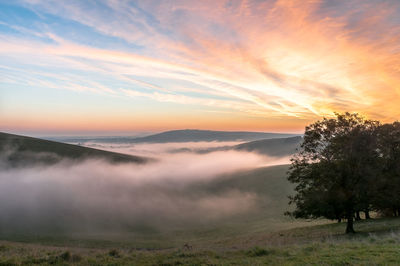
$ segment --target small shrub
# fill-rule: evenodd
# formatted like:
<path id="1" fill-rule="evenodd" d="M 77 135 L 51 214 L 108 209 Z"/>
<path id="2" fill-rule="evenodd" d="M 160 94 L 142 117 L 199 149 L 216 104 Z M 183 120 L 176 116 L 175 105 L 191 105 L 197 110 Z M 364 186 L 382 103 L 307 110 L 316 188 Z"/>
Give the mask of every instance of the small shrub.
<path id="1" fill-rule="evenodd" d="M 108 254 L 109 256 L 117 258 L 120 257 L 120 254 L 118 250 L 114 249 L 113 249 L 109 251 Z"/>
<path id="2" fill-rule="evenodd" d="M 269 250 L 258 247 L 255 247 L 251 249 L 246 252 L 247 255 L 251 257 L 266 256 L 270 254 L 270 251 Z"/>
<path id="3" fill-rule="evenodd" d="M 58 256 L 61 260 L 66 261 L 72 260 L 71 259 L 71 253 L 68 251 L 65 252 Z"/>

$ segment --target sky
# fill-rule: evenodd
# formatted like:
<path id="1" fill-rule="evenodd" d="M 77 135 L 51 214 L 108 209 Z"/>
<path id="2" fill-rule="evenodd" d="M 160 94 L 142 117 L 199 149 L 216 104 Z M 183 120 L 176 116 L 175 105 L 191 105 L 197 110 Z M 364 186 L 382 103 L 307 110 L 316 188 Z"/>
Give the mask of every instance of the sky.
<path id="1" fill-rule="evenodd" d="M 121 1 L 112 0 L 82 1 L 0 0 L 0 131 L 32 135 L 127 135 L 168 130 L 189 128 L 223 130 L 239 130 L 301 133 L 306 125 L 325 116 L 332 116 L 334 112 L 357 112 L 369 118 L 389 122 L 397 120 L 400 116 L 400 0 L 300 1 L 206 1 Z"/>

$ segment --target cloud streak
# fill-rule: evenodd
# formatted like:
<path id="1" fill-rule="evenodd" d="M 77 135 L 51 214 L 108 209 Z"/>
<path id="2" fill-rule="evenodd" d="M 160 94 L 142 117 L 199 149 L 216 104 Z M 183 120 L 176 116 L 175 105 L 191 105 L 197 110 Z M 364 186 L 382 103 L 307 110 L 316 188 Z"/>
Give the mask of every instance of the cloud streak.
<path id="1" fill-rule="evenodd" d="M 400 4 L 396 1 L 365 1 L 355 0 L 343 2 L 329 1 L 304 1 L 300 2 L 280 0 L 276 1 L 220 1 L 216 2 L 158 1 L 135 2 L 127 1 L 100 1 L 95 3 L 76 1 L 61 2 L 35 1 L 20 1 L 19 6 L 36 14 L 34 31 L 28 27 L 28 21 L 19 24 L 12 20 L 1 22 L 18 33 L 0 32 L 0 55 L 10 68 L 2 68 L 2 75 L 11 87 L 20 84 L 51 89 L 58 88 L 113 98 L 116 104 L 120 98 L 129 97 L 134 104 L 146 99 L 153 103 L 167 103 L 191 113 L 190 106 L 194 105 L 206 114 L 217 112 L 228 112 L 239 119 L 253 119 L 257 124 L 264 119 L 282 119 L 306 121 L 330 114 L 334 111 L 357 111 L 376 119 L 395 120 L 400 114 L 397 104 L 400 100 Z M 67 34 L 54 24 L 48 23 L 49 16 L 56 16 L 58 24 L 74 33 Z M 154 112 L 165 113 L 167 109 L 166 105 L 158 105 Z M 36 74 L 24 70 L 35 70 Z"/>

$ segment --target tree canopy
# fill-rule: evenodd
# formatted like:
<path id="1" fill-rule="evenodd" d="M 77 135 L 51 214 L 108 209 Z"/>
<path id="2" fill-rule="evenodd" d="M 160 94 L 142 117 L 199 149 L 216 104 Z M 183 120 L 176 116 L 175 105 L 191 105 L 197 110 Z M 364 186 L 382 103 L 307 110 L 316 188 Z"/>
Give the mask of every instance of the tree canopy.
<path id="1" fill-rule="evenodd" d="M 342 114 L 337 113 L 335 118 L 325 118 L 306 127 L 303 142 L 297 154 L 292 158 L 292 162 L 288 175 L 288 180 L 296 185 L 295 190 L 295 195 L 290 197 L 290 204 L 295 205 L 295 209 L 288 213 L 296 218 L 311 218 L 324 217 L 330 219 L 347 219 L 346 233 L 354 233 L 353 222 L 354 216 L 360 217 L 359 212 L 363 211 L 368 219 L 370 209 L 381 211 L 387 208 L 395 208 L 398 216 L 400 212 L 400 123 L 381 125 L 378 121 L 368 120 L 357 114 L 346 113 Z M 395 196 L 395 201 L 390 200 L 391 196 Z M 392 186 L 395 182 L 397 186 Z"/>

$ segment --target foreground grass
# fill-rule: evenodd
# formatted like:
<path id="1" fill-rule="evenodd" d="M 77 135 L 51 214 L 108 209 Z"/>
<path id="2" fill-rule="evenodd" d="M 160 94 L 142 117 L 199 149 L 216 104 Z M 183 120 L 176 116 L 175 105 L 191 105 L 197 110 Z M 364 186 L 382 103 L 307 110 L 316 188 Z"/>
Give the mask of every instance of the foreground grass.
<path id="1" fill-rule="evenodd" d="M 307 264 L 322 265 L 379 265 L 398 264 L 400 260 L 400 219 L 378 219 L 370 221 L 363 221 L 356 224 L 359 233 L 349 236 L 343 234 L 345 224 L 330 224 L 299 228 L 262 235 L 250 236 L 240 239 L 235 239 L 225 242 L 217 241 L 212 244 L 195 246 L 191 249 L 177 248 L 158 250 L 142 250 L 127 247 L 121 248 L 97 248 L 59 247 L 28 243 L 23 243 L 4 241 L 0 243 L 0 265 L 154 265 L 275 265 L 303 265 Z"/>
<path id="2" fill-rule="evenodd" d="M 266 264 L 279 265 L 330 264 L 342 265 L 349 264 L 397 264 L 400 260 L 400 235 L 380 239 L 368 238 L 362 241 L 358 240 L 351 240 L 338 243 L 333 242 L 317 243 L 276 248 L 266 247 L 255 247 L 245 250 L 219 252 L 211 251 L 184 251 L 180 250 L 168 251 L 109 250 L 74 250 L 52 249 L 44 247 L 35 247 L 21 246 L 14 244 L 1 244 L 0 249 L 0 265 L 48 265 L 52 264 L 65 265 L 71 264 L 76 265 L 199 265 L 262 265 Z"/>

